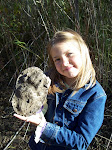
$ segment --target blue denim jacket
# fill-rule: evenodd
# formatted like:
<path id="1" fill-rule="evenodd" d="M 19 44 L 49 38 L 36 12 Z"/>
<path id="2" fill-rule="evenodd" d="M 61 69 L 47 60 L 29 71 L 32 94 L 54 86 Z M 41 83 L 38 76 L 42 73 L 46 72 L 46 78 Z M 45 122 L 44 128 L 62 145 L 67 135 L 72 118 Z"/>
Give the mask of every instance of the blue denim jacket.
<path id="1" fill-rule="evenodd" d="M 45 116 L 45 117 L 47 121 L 47 125 L 41 136 L 40 142 L 36 144 L 34 141 L 34 135 L 30 138 L 29 144 L 32 150 L 82 150 L 86 150 L 89 145 L 101 126 L 104 118 L 104 110 L 105 106 L 106 98 L 107 97 L 103 89 L 97 80 L 96 83 L 94 87 L 90 87 L 90 88 L 86 90 L 86 85 L 82 88 L 74 95 L 72 94 L 72 90 L 68 89 L 63 93 L 56 93 L 56 95 L 48 95 L 48 110 Z"/>

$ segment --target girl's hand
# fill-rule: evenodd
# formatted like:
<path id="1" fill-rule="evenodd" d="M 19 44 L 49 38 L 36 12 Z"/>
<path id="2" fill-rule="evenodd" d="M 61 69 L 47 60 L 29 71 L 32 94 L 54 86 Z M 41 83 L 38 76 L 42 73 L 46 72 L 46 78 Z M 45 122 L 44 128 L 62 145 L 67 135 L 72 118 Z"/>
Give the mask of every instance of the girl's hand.
<path id="1" fill-rule="evenodd" d="M 36 115 L 29 116 L 27 117 L 16 114 L 14 114 L 15 118 L 16 116 L 17 118 L 27 122 L 34 123 L 32 124 L 39 125 L 43 119 L 44 121 L 45 119 L 45 118 L 42 112 L 39 112 L 41 113 L 37 113 Z"/>

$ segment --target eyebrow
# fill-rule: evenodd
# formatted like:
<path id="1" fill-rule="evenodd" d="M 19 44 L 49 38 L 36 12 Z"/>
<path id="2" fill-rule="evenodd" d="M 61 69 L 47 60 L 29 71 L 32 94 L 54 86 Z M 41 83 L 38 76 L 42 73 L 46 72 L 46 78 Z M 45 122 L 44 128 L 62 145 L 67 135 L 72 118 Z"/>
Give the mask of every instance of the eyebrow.
<path id="1" fill-rule="evenodd" d="M 63 54 L 65 54 L 71 51 L 72 50 L 68 50 Z M 52 57 L 55 59 L 59 57 L 58 55 L 56 56 Z"/>

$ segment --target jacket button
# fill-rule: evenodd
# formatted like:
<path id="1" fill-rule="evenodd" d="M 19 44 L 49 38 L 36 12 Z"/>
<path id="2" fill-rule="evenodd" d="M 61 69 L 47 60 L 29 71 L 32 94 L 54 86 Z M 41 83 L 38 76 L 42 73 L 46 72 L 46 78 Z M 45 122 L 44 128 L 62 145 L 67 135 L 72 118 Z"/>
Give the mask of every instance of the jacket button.
<path id="1" fill-rule="evenodd" d="M 59 110 L 61 111 L 62 109 L 60 106 Z"/>
<path id="2" fill-rule="evenodd" d="M 77 109 L 74 109 L 73 112 L 77 112 Z"/>
<path id="3" fill-rule="evenodd" d="M 48 140 L 46 139 L 43 141 L 48 142 Z"/>

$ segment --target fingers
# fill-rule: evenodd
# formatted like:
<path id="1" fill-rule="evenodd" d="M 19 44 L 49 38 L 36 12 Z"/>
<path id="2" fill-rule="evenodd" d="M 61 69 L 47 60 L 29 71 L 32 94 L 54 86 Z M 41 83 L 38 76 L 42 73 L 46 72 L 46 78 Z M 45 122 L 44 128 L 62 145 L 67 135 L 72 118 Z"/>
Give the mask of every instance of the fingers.
<path id="1" fill-rule="evenodd" d="M 27 117 L 16 114 L 14 114 L 15 117 L 21 120 L 32 123 L 36 125 L 39 125 L 41 121 L 41 119 L 38 115 L 34 115 Z"/>
<path id="2" fill-rule="evenodd" d="M 27 116 L 26 121 L 37 125 L 40 124 L 41 120 L 41 118 L 40 117 L 36 115 L 33 115 L 28 117 Z"/>
<path id="3" fill-rule="evenodd" d="M 27 120 L 27 117 L 16 114 L 14 114 L 15 118 L 16 116 L 17 118 L 22 120 L 25 121 Z"/>

